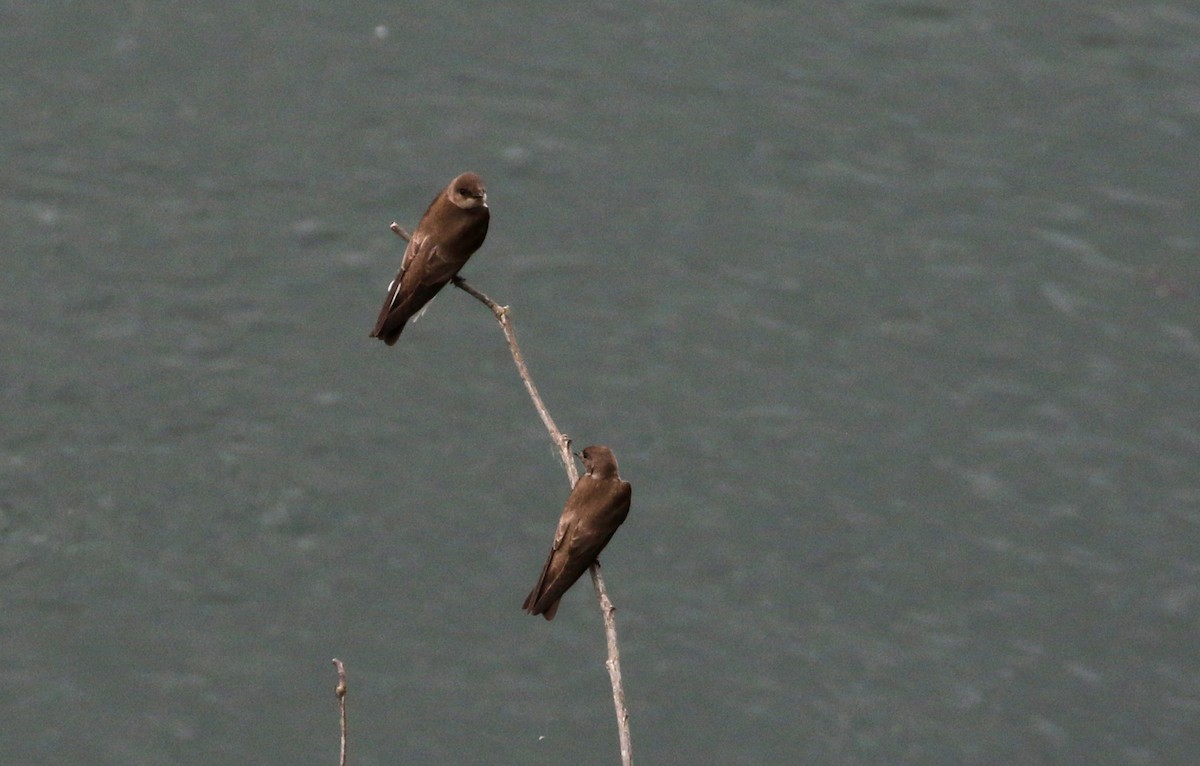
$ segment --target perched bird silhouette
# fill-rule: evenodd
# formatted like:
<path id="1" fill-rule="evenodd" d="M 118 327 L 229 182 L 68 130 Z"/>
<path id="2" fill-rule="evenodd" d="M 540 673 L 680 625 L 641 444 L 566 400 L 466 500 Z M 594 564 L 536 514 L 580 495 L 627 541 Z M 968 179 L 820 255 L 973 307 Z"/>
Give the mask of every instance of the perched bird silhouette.
<path id="1" fill-rule="evenodd" d="M 408 243 L 399 271 L 392 282 L 371 336 L 379 338 L 389 345 L 395 345 L 408 320 L 415 315 L 454 277 L 483 242 L 487 233 L 490 215 L 486 199 L 486 190 L 482 180 L 476 173 L 468 172 L 458 176 L 431 202 Z"/>
<path id="2" fill-rule="evenodd" d="M 525 600 L 523 607 L 530 614 L 543 615 L 546 620 L 552 620 L 557 612 L 561 597 L 598 558 L 628 514 L 631 502 L 631 485 L 619 477 L 616 458 L 608 447 L 596 445 L 585 448 L 579 455 L 587 471 L 576 483 L 567 501 L 560 519 L 549 556 L 533 589 Z"/>

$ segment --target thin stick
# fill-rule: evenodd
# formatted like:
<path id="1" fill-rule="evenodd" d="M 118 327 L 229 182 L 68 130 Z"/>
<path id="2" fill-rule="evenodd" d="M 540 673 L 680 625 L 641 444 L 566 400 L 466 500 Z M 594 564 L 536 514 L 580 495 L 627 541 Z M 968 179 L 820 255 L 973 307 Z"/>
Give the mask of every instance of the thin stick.
<path id="1" fill-rule="evenodd" d="M 625 702 L 615 618 L 615 607 L 609 598 L 605 585 L 600 573 L 600 565 L 598 559 L 589 569 L 597 594 L 605 625 L 608 655 L 606 665 L 610 678 L 618 727 L 621 755 L 623 766 L 632 766 L 632 749 L 628 713 Z"/>
<path id="2" fill-rule="evenodd" d="M 517 343 L 515 330 L 509 317 L 509 306 L 499 306 L 487 296 L 466 283 L 461 277 L 455 276 L 452 280 L 454 285 L 476 298 L 490 309 L 501 326 L 509 345 L 510 351 L 521 378 L 539 415 L 559 453 L 559 457 L 567 473 L 569 483 L 572 488 L 578 479 L 577 467 L 571 453 L 571 439 L 560 431 L 549 412 L 534 383 Z"/>
<path id="3" fill-rule="evenodd" d="M 515 331 L 508 316 L 509 307 L 500 305 L 468 284 L 461 277 L 455 276 L 452 280 L 455 286 L 470 294 L 490 309 L 500 325 L 507 339 L 511 354 L 526 388 L 541 419 L 548 431 L 551 439 L 567 472 L 570 485 L 573 487 L 578 478 L 577 469 L 570 450 L 571 440 L 559 430 L 542 399 L 530 374 L 516 340 Z M 409 233 L 393 221 L 390 228 L 398 235 L 407 240 L 411 239 Z"/>
<path id="4" fill-rule="evenodd" d="M 597 593 L 605 627 L 608 655 L 606 663 L 612 687 L 623 766 L 631 766 L 632 762 L 630 729 L 621 673 L 614 606 L 609 598 L 597 560 L 589 569 Z M 572 488 L 578 479 L 576 467 L 570 455 L 570 439 L 559 432 L 543 403 L 531 378 L 519 349 L 506 306 L 500 306 L 487 296 L 456 276 L 452 280 L 456 286 L 472 295 L 491 309 L 503 329 L 520 375 L 553 441 L 558 445 Z"/>
<path id="5" fill-rule="evenodd" d="M 554 444 L 559 451 L 570 484 L 573 488 L 578 479 L 577 469 L 570 451 L 571 440 L 559 430 L 541 398 L 521 354 L 509 315 L 509 307 L 500 305 L 485 294 L 470 285 L 460 277 L 456 276 L 451 280 L 455 286 L 471 295 L 490 309 L 502 328 L 520 376 Z M 616 609 L 609 598 L 597 561 L 589 569 L 596 591 L 605 626 L 608 658 L 606 664 L 611 682 L 620 743 L 622 766 L 632 766 L 632 751 L 628 711 L 626 707 L 620 663 L 615 614 Z M 390 229 L 405 240 L 410 240 L 410 234 L 396 223 L 392 223 Z"/>
<path id="6" fill-rule="evenodd" d="M 332 661 L 336 668 L 338 676 L 338 684 L 334 691 L 338 699 L 340 714 L 340 749 L 339 766 L 346 766 L 347 760 L 347 715 L 345 698 L 347 691 L 347 679 L 343 662 L 335 657 Z"/>

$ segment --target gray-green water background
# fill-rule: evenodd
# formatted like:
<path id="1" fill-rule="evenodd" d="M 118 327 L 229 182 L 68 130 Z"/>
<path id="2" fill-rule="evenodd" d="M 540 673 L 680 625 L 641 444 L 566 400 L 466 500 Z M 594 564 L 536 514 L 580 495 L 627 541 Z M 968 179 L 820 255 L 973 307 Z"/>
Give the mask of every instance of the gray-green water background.
<path id="1" fill-rule="evenodd" d="M 493 231 L 464 274 L 512 309 L 529 363 L 556 419 L 578 442 L 611 444 L 635 489 L 633 512 L 603 560 L 620 622 L 635 753 L 642 764 L 1192 764 L 1200 731 L 1200 336 L 1200 10 L 1194 2 L 1056 2 L 396 3 L 342 2 L 3 2 L 0 12 L 0 762 L 42 764 L 335 764 L 334 655 L 351 669 L 352 763 L 611 764 L 618 760 L 599 614 L 587 581 L 570 594 L 554 624 L 521 614 L 568 489 L 491 316 L 461 292 L 447 290 L 393 350 L 366 338 L 404 245 L 387 230 L 392 219 L 410 226 L 453 174 L 472 168 L 488 181 Z"/>

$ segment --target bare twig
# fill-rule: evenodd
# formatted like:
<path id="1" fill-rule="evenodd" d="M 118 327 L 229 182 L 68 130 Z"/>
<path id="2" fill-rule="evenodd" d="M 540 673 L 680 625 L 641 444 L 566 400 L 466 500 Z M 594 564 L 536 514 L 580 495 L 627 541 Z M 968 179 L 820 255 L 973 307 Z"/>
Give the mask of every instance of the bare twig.
<path id="1" fill-rule="evenodd" d="M 628 721 L 629 715 L 626 707 L 621 670 L 615 618 L 615 607 L 610 600 L 603 580 L 600 573 L 600 565 L 598 559 L 589 569 L 597 594 L 605 625 L 608 654 L 606 665 L 610 678 L 618 727 L 621 755 L 623 766 L 632 766 L 632 757 L 630 730 Z"/>
<path id="2" fill-rule="evenodd" d="M 558 450 L 571 487 L 578 481 L 578 472 L 570 451 L 571 440 L 559 430 L 540 396 L 521 353 L 509 314 L 509 307 L 500 305 L 485 294 L 471 286 L 461 277 L 455 276 L 452 280 L 455 286 L 469 294 L 490 309 L 503 330 L 519 374 L 552 441 Z M 632 755 L 629 716 L 626 706 L 620 663 L 614 604 L 609 599 L 598 561 L 589 569 L 597 594 L 605 626 L 608 659 L 606 665 L 610 678 L 618 727 L 622 765 L 632 766 Z M 392 223 L 390 229 L 405 240 L 411 239 L 410 234 L 396 223 Z"/>
<path id="3" fill-rule="evenodd" d="M 490 309 L 501 326 L 509 345 L 510 351 L 520 376 L 543 423 L 547 429 L 567 473 L 570 484 L 573 487 L 578 478 L 577 469 L 570 450 L 571 439 L 559 430 L 543 401 L 525 363 L 516 339 L 515 332 L 509 316 L 509 307 L 500 305 L 483 293 L 477 290 L 460 277 L 456 276 L 451 280 L 455 286 L 470 294 Z M 411 239 L 409 233 L 393 221 L 390 228 L 399 236 L 407 240 Z"/>
<path id="4" fill-rule="evenodd" d="M 452 280 L 456 286 L 468 293 L 488 307 L 496 317 L 504 332 L 519 373 L 553 441 L 561 451 L 560 457 L 568 474 L 569 483 L 573 487 L 578 479 L 577 469 L 570 453 L 570 439 L 560 432 L 548 412 L 537 391 L 516 341 L 507 306 L 501 306 L 480 291 L 472 287 L 461 278 L 456 276 Z M 606 665 L 610 675 L 617 721 L 622 761 L 623 766 L 631 766 L 632 760 L 630 728 L 620 668 L 619 651 L 615 619 L 615 608 L 608 596 L 597 560 L 589 569 L 596 589 L 605 626 L 608 654 Z"/>
<path id="5" fill-rule="evenodd" d="M 506 338 L 515 364 L 534 405 L 555 446 L 559 452 L 559 457 L 567 473 L 569 484 L 573 487 L 578 478 L 577 468 L 571 453 L 571 439 L 560 431 L 549 412 L 535 385 L 522 355 L 516 339 L 515 330 L 509 317 L 509 307 L 499 305 L 487 296 L 466 283 L 461 277 L 456 276 L 451 280 L 455 285 L 489 307 L 501 326 Z"/>
<path id="6" fill-rule="evenodd" d="M 340 747 L 339 766 L 346 766 L 347 760 L 347 716 L 345 699 L 347 691 L 347 679 L 343 662 L 335 657 L 332 661 L 337 671 L 338 677 L 338 684 L 334 691 L 338 699 L 340 715 Z"/>

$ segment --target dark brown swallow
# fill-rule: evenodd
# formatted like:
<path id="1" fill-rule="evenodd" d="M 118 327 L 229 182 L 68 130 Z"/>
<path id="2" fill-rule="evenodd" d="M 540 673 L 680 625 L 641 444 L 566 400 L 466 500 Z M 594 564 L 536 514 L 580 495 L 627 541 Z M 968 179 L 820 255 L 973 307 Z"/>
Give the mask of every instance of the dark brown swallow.
<path id="1" fill-rule="evenodd" d="M 432 201 L 408 243 L 399 271 L 389 287 L 388 293 L 371 336 L 379 338 L 389 345 L 396 343 L 406 323 L 424 307 L 460 270 L 485 239 L 490 217 L 483 181 L 476 173 L 468 172 L 458 176 Z"/>
<path id="2" fill-rule="evenodd" d="M 553 620 L 562 596 L 593 564 L 628 515 L 631 502 L 631 485 L 619 477 L 617 461 L 611 450 L 604 446 L 589 446 L 579 453 L 587 472 L 576 483 L 567 501 L 559 522 L 550 554 L 533 589 L 522 606 L 530 614 L 544 616 L 546 620 Z"/>

